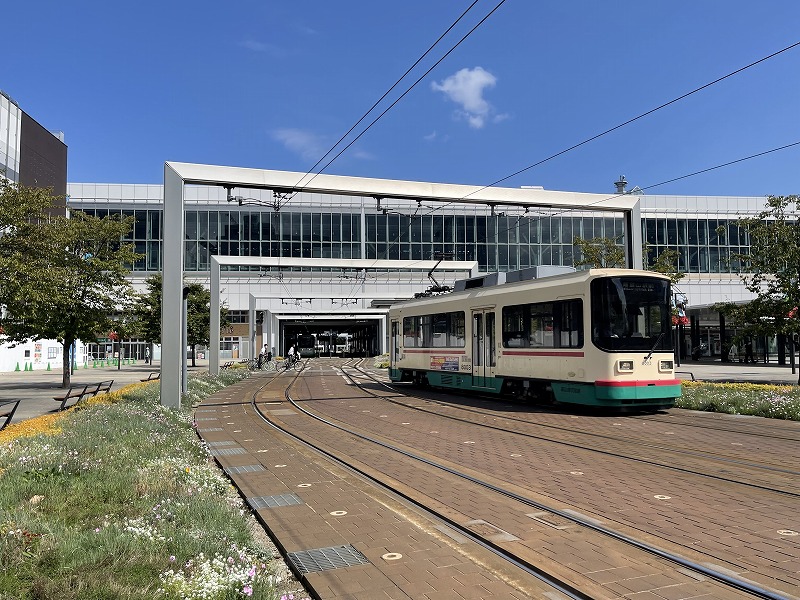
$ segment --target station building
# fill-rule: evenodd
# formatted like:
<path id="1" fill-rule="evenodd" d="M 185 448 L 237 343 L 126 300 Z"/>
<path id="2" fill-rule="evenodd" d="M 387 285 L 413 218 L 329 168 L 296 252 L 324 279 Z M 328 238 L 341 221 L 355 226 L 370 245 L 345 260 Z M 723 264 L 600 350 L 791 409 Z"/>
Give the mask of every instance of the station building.
<path id="1" fill-rule="evenodd" d="M 480 197 L 438 193 L 444 184 L 379 180 L 324 175 L 336 192 L 312 192 L 268 182 L 303 181 L 306 174 L 268 171 L 262 189 L 187 184 L 184 193 L 184 274 L 208 286 L 213 256 L 221 258 L 221 299 L 230 311 L 232 325 L 222 333 L 221 359 L 251 358 L 264 345 L 280 356 L 301 336 L 314 335 L 317 353 L 379 354 L 386 351 L 386 315 L 392 303 L 479 273 L 510 271 L 543 265 L 572 266 L 576 257 L 575 236 L 612 238 L 641 258 L 643 241 L 654 255 L 670 247 L 680 252 L 679 269 L 687 274 L 676 289 L 687 297 L 691 325 L 682 332 L 681 350 L 686 357 L 692 347 L 705 343 L 704 355 L 720 355 L 726 337 L 733 334 L 710 307 L 719 301 L 743 301 L 752 298 L 742 284 L 732 255 L 749 250 L 748 241 L 736 224 L 737 219 L 763 210 L 765 197 L 653 196 L 626 191 L 618 180 L 616 193 L 586 194 L 545 190 L 537 187 L 494 189 L 493 197 L 509 197 L 509 202 L 480 201 Z M 143 256 L 131 273 L 135 286 L 141 288 L 147 276 L 162 270 L 164 259 L 164 187 L 160 184 L 72 184 L 68 185 L 68 208 L 102 216 L 112 213 L 135 216 L 136 224 L 130 239 Z M 641 229 L 625 237 L 625 213 L 601 208 L 624 194 L 637 204 Z M 126 355 L 142 356 L 144 340 L 128 340 Z M 425 198 L 403 196 L 409 186 L 432 190 Z M 558 207 L 553 198 L 570 199 L 573 208 Z"/>
<path id="2" fill-rule="evenodd" d="M 314 351 L 321 354 L 377 354 L 386 351 L 386 315 L 390 304 L 479 273 L 502 272 L 538 266 L 572 266 L 575 260 L 574 236 L 614 238 L 632 257 L 631 264 L 642 264 L 642 245 L 646 243 L 653 256 L 670 247 L 680 252 L 679 269 L 687 275 L 675 288 L 687 298 L 691 326 L 680 332 L 682 356 L 703 343 L 705 355 L 719 356 L 732 332 L 712 308 L 714 302 L 750 300 L 732 256 L 750 250 L 746 235 L 735 225 L 738 219 L 762 211 L 765 198 L 650 195 L 625 190 L 622 178 L 604 195 L 545 190 L 538 187 L 510 188 L 484 188 L 446 184 L 261 171 L 262 186 L 186 185 L 183 229 L 185 278 L 209 285 L 214 257 L 221 261 L 221 300 L 229 310 L 232 324 L 222 333 L 221 359 L 249 358 L 265 345 L 279 356 L 292 344 L 313 335 Z M 130 238 L 143 258 L 134 265 L 131 279 L 136 290 L 143 290 L 147 277 L 162 270 L 164 263 L 164 229 L 164 185 L 67 183 L 67 149 L 61 132 L 50 132 L 19 107 L 11 97 L 0 91 L 0 176 L 25 185 L 52 188 L 55 195 L 69 200 L 56 211 L 80 210 L 101 216 L 115 212 L 136 217 Z M 0 344 L 0 372 L 24 365 L 37 369 L 61 366 L 61 345 L 52 339 L 11 346 Z M 77 345 L 75 363 L 114 356 L 114 352 L 142 359 L 147 341 L 127 338 L 119 346 L 99 337 Z M 625 195 L 635 200 L 637 231 L 630 231 L 625 213 L 607 209 L 606 204 Z M 780 355 L 780 346 L 773 340 L 760 340 L 756 352 Z M 332 183 L 326 191 L 307 184 L 316 177 Z M 411 188 L 425 193 L 408 194 Z"/>
<path id="3" fill-rule="evenodd" d="M 62 132 L 50 132 L 23 110 L 9 95 L 0 90 L 0 177 L 30 187 L 50 188 L 57 199 L 52 214 L 66 214 L 65 200 L 67 188 L 67 149 Z M 60 368 L 62 363 L 62 345 L 54 340 L 43 340 L 10 346 L 4 343 L 0 335 L 0 372 L 10 371 L 28 366 L 39 369 Z"/>

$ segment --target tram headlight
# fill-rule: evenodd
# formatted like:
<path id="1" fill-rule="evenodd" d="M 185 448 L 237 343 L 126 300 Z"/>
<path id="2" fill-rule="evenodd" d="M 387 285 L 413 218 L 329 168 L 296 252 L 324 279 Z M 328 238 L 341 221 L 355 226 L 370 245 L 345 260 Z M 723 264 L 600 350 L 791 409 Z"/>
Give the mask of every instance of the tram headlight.
<path id="1" fill-rule="evenodd" d="M 671 360 L 663 360 L 659 362 L 659 370 L 662 371 L 672 371 L 674 368 L 674 362 Z"/>
<path id="2" fill-rule="evenodd" d="M 634 360 L 618 360 L 618 371 L 626 371 L 630 372 L 634 370 Z"/>

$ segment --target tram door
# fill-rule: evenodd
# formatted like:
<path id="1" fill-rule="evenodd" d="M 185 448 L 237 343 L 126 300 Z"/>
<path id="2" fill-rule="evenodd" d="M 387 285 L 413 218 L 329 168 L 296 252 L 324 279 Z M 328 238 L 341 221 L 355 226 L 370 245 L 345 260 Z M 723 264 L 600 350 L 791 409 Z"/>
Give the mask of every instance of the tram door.
<path id="1" fill-rule="evenodd" d="M 480 387 L 493 387 L 494 369 L 496 365 L 495 352 L 495 312 L 486 309 L 472 311 L 472 333 L 473 339 L 472 343 L 473 363 L 473 385 Z"/>
<path id="2" fill-rule="evenodd" d="M 391 324 L 390 351 L 390 369 L 395 369 L 397 361 L 399 357 L 399 337 L 400 325 L 398 321 L 392 321 Z"/>

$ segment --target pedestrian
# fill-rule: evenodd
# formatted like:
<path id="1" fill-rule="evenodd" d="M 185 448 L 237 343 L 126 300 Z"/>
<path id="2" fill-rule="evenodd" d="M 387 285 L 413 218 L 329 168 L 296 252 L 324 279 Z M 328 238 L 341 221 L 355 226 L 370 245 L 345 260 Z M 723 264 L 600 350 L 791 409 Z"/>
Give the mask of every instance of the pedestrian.
<path id="1" fill-rule="evenodd" d="M 148 345 L 145 349 L 144 355 L 145 357 L 145 362 L 146 364 L 150 364 L 150 350 Z"/>
<path id="2" fill-rule="evenodd" d="M 737 360 L 738 349 L 735 343 L 732 343 L 729 352 L 729 361 L 732 362 L 736 362 Z"/>
<path id="3" fill-rule="evenodd" d="M 261 369 L 264 362 L 267 347 L 265 343 L 258 355 L 257 366 L 258 369 Z"/>
<path id="4" fill-rule="evenodd" d="M 753 352 L 753 346 L 751 338 L 747 338 L 745 342 L 745 363 L 755 363 Z"/>
<path id="5" fill-rule="evenodd" d="M 289 348 L 288 353 L 288 357 L 290 361 L 290 363 L 294 363 L 296 359 L 295 352 L 295 347 L 293 343 Z"/>

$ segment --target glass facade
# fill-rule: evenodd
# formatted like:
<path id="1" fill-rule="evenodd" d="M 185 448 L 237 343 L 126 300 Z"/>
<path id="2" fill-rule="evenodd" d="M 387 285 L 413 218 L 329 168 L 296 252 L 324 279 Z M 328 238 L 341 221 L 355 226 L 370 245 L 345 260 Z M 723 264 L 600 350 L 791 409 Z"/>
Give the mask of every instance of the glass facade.
<path id="1" fill-rule="evenodd" d="M 477 261 L 482 272 L 507 271 L 542 265 L 572 266 L 577 257 L 573 242 L 575 235 L 587 239 L 598 237 L 613 238 L 622 246 L 624 225 L 621 217 L 555 215 L 534 217 L 450 214 L 417 216 L 392 214 L 365 214 L 365 256 L 361 256 L 361 213 L 248 211 L 244 210 L 187 210 L 185 217 L 185 271 L 190 272 L 208 272 L 211 255 L 236 256 L 351 259 L 428 260 L 445 256 L 450 260 Z M 679 251 L 679 270 L 688 273 L 738 273 L 739 265 L 732 255 L 749 253 L 749 240 L 732 219 L 646 217 L 642 218 L 642 237 L 648 247 L 651 263 L 663 250 L 672 249 Z M 135 227 L 126 240 L 134 243 L 138 253 L 145 256 L 134 266 L 135 271 L 160 271 L 162 263 L 162 211 L 156 208 L 136 209 L 82 208 L 85 212 L 102 218 L 110 213 L 136 217 Z M 227 269 L 260 271 L 262 267 L 227 267 Z"/>
<path id="2" fill-rule="evenodd" d="M 477 261 L 480 270 L 485 272 L 514 270 L 541 265 L 571 266 L 574 261 L 573 237 L 577 235 L 587 238 L 600 237 L 622 238 L 624 227 L 622 218 L 565 216 L 555 215 L 534 217 L 497 215 L 429 215 L 419 216 L 388 214 L 367 214 L 366 219 L 366 259 L 415 260 L 432 260 L 444 255 L 450 260 Z"/>
<path id="3" fill-rule="evenodd" d="M 642 217 L 643 239 L 648 246 L 651 261 L 666 249 L 678 250 L 679 255 L 678 262 L 679 270 L 686 273 L 739 273 L 741 269 L 740 262 L 733 257 L 737 254 L 749 254 L 749 238 L 746 230 L 740 230 L 735 219 Z"/>
<path id="4" fill-rule="evenodd" d="M 14 182 L 19 182 L 20 145 L 21 111 L 15 102 L 0 92 L 0 175 Z"/>

